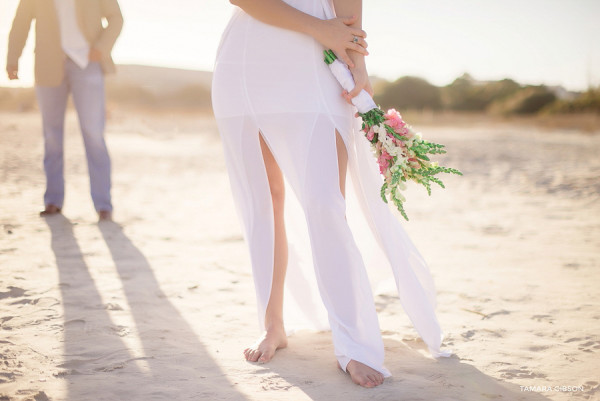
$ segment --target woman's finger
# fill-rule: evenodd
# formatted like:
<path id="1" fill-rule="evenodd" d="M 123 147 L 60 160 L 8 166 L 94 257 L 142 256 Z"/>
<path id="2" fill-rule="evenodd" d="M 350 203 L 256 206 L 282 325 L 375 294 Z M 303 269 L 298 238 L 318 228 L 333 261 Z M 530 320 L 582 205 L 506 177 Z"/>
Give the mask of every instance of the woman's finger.
<path id="1" fill-rule="evenodd" d="M 354 68 L 354 64 L 351 59 L 348 55 L 346 49 L 344 49 L 340 52 L 338 52 L 334 51 L 334 52 L 338 58 L 339 58 L 351 68 Z"/>
<path id="2" fill-rule="evenodd" d="M 359 94 L 362 89 L 362 87 L 358 85 L 357 85 L 348 93 L 348 97 L 351 99 L 355 97 Z"/>
<path id="3" fill-rule="evenodd" d="M 359 45 L 366 49 L 368 46 L 367 42 L 362 38 L 357 36 L 352 36 L 352 38 L 350 41 Z"/>
<path id="4" fill-rule="evenodd" d="M 366 56 L 369 55 L 368 51 L 362 46 L 353 42 L 349 42 L 346 46 L 348 50 L 353 50 Z"/>
<path id="5" fill-rule="evenodd" d="M 351 99 L 352 99 L 349 95 L 349 94 L 345 89 L 342 93 L 342 97 L 344 97 L 344 98 L 348 104 L 352 104 Z"/>
<path id="6" fill-rule="evenodd" d="M 355 16 L 351 16 L 353 17 L 348 17 L 342 18 L 342 20 L 344 24 L 349 26 L 353 24 L 357 21 L 357 17 Z"/>
<path id="7" fill-rule="evenodd" d="M 359 29 L 356 29 L 352 31 L 352 35 L 360 37 L 365 38 L 367 37 L 367 33 L 363 30 Z"/>

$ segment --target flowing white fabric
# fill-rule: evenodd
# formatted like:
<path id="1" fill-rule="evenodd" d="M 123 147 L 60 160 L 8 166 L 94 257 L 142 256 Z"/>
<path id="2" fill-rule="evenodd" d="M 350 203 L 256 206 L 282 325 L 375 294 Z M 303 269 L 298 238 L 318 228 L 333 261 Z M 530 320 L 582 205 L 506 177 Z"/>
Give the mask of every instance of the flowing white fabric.
<path id="1" fill-rule="evenodd" d="M 272 202 L 259 140 L 262 135 L 280 167 L 291 190 L 286 193 L 286 222 L 290 247 L 284 311 L 286 329 L 331 329 L 336 357 L 344 371 L 350 359 L 359 361 L 389 376 L 389 371 L 383 366 L 384 350 L 372 293 L 359 245 L 348 223 L 354 217 L 339 189 L 336 143 L 336 130 L 348 149 L 351 182 L 347 194 L 349 206 L 355 198 L 392 269 L 403 307 L 434 356 L 448 355 L 440 350 L 442 333 L 435 315 L 435 290 L 428 268 L 400 224 L 379 196 L 381 181 L 367 141 L 358 131 L 360 122 L 353 116 L 356 110 L 341 98 L 340 86 L 323 61 L 323 48 L 309 36 L 263 24 L 237 8 L 223 35 L 216 60 L 213 78 L 213 106 L 223 144 L 230 182 L 237 210 L 249 248 L 257 299 L 259 326 L 264 330 L 264 318 L 270 295 L 273 270 L 274 236 Z M 322 19 L 326 18 L 326 8 L 320 0 L 286 0 L 295 8 Z"/>

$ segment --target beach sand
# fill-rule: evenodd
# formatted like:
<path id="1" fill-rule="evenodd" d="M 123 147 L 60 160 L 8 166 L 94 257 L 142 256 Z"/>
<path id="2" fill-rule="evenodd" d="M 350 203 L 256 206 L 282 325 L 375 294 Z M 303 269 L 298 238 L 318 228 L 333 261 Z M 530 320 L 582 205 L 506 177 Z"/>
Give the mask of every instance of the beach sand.
<path id="1" fill-rule="evenodd" d="M 430 358 L 393 293 L 375 297 L 386 350 L 386 366 L 394 375 L 376 389 L 361 389 L 337 368 L 329 332 L 298 332 L 289 338 L 289 348 L 279 351 L 270 364 L 248 364 L 241 353 L 258 335 L 254 291 L 249 260 L 231 197 L 216 125 L 210 116 L 163 113 L 159 115 L 113 111 L 107 127 L 107 139 L 113 162 L 114 222 L 97 223 L 91 200 L 82 143 L 74 114 L 68 115 L 66 141 L 66 199 L 63 215 L 39 218 L 44 185 L 40 120 L 38 114 L 0 114 L 0 400 L 284 400 L 600 400 L 600 159 L 600 135 L 505 124 L 486 124 L 419 127 L 427 138 L 447 144 L 449 153 L 442 162 L 465 172 L 464 177 L 445 177 L 446 190 L 436 189 L 430 198 L 422 188 L 410 187 L 406 209 L 412 220 L 404 225 L 429 264 L 438 288 L 438 317 L 446 335 L 444 347 L 454 350 L 454 356 L 437 360 Z"/>

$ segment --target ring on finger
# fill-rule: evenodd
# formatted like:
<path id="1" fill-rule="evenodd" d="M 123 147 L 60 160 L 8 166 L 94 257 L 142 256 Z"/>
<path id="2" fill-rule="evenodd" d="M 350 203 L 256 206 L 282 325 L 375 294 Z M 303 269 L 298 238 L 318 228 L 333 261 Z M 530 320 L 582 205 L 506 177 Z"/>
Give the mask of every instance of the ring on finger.
<path id="1" fill-rule="evenodd" d="M 354 43 L 358 43 L 359 39 L 359 38 L 358 36 L 354 36 L 352 42 Z"/>

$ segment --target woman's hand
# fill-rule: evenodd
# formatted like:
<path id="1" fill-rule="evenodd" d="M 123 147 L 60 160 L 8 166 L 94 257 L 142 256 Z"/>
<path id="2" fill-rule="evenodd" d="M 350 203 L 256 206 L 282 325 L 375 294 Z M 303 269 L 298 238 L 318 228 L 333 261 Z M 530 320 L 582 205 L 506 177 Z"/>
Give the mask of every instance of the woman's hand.
<path id="1" fill-rule="evenodd" d="M 363 55 L 355 52 L 350 52 L 350 56 L 354 61 L 355 66 L 350 68 L 353 77 L 355 82 L 355 87 L 351 92 L 343 91 L 342 95 L 348 103 L 352 104 L 351 100 L 360 93 L 363 89 L 373 97 L 374 92 L 371 85 L 366 67 L 365 59 Z"/>
<path id="2" fill-rule="evenodd" d="M 354 68 L 356 64 L 349 54 L 354 52 L 359 53 L 365 56 L 369 54 L 366 49 L 368 45 L 365 40 L 366 36 L 366 32 L 361 29 L 349 26 L 357 22 L 357 17 L 344 18 L 340 17 L 334 19 L 324 20 L 317 20 L 318 22 L 311 35 L 327 49 L 331 49 L 336 55 L 340 59 L 346 63 L 349 67 Z"/>

